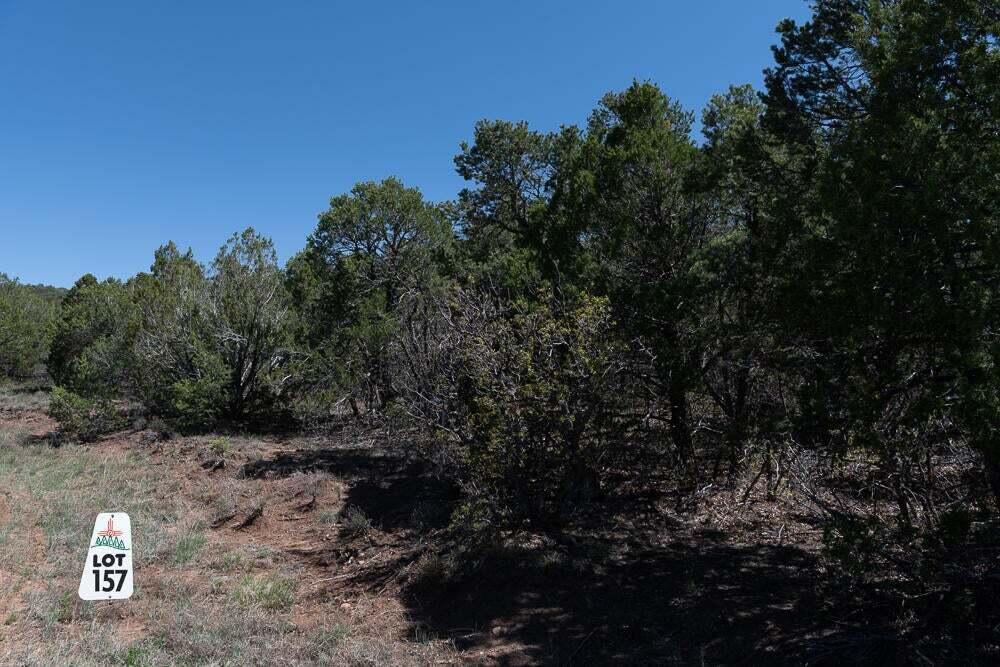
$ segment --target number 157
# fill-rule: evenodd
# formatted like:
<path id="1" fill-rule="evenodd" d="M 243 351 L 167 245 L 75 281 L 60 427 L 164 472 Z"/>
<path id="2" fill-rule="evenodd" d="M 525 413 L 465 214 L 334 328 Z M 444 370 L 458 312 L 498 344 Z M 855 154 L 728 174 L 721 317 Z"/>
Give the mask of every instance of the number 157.
<path id="1" fill-rule="evenodd" d="M 99 570 L 95 569 L 93 572 L 95 585 L 94 590 L 100 592 L 112 592 L 110 591 L 120 592 L 126 578 L 127 570 L 105 570 L 103 574 L 103 588 L 101 584 L 102 580 Z M 117 585 L 113 578 L 114 575 L 118 575 Z"/>

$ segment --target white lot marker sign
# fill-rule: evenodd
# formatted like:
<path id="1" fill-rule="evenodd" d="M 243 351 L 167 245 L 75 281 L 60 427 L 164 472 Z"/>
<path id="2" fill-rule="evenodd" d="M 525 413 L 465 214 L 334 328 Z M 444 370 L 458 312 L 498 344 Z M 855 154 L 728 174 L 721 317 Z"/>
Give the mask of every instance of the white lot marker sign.
<path id="1" fill-rule="evenodd" d="M 124 513 L 100 513 L 96 519 L 79 588 L 79 597 L 84 600 L 105 600 L 129 598 L 133 592 L 133 575 L 131 530 L 129 516 Z"/>

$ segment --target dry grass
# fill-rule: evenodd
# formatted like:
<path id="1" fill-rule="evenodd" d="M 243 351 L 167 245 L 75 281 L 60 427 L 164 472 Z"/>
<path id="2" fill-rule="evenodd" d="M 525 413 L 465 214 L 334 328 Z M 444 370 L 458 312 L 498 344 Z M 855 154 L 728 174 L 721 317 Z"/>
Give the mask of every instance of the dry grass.
<path id="1" fill-rule="evenodd" d="M 0 413 L 41 412 L 48 408 L 49 396 L 47 388 L 38 384 L 13 382 L 8 380 L 0 379 Z"/>
<path id="2" fill-rule="evenodd" d="M 321 512 L 339 516 L 342 482 L 321 471 L 274 481 L 241 478 L 238 465 L 273 448 L 273 443 L 234 437 L 175 439 L 166 444 L 140 445 L 137 438 L 123 432 L 93 444 L 52 447 L 37 433 L 40 422 L 22 425 L 45 400 L 33 394 L 4 393 L 0 395 L 0 664 L 53 665 L 244 665 L 285 664 L 420 665 L 453 662 L 455 654 L 444 642 L 414 641 L 402 604 L 389 597 L 332 597 L 321 583 L 323 571 L 303 555 L 302 537 L 311 534 L 301 517 L 332 534 L 319 518 Z M 130 600 L 107 603 L 82 602 L 76 593 L 94 515 L 108 509 L 130 513 L 133 526 L 136 592 Z M 233 524 L 258 503 L 265 509 L 260 519 L 247 529 L 211 525 L 221 514 L 236 513 Z M 206 455 L 225 458 L 227 467 L 217 472 L 203 471 L 199 459 Z"/>

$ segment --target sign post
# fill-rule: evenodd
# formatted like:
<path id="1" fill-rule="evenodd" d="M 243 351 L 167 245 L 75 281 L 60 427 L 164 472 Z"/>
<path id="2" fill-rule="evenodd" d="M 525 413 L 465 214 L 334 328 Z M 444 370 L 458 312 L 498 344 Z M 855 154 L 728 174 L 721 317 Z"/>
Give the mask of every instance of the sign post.
<path id="1" fill-rule="evenodd" d="M 79 588 L 79 597 L 84 600 L 109 600 L 129 598 L 133 592 L 133 574 L 131 529 L 129 516 L 124 513 L 100 513 L 96 519 Z"/>

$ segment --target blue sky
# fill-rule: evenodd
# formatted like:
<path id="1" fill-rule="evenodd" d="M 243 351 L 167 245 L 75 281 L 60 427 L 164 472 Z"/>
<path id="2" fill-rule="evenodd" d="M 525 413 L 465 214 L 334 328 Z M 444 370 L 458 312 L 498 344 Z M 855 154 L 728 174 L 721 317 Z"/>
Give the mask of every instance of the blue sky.
<path id="1" fill-rule="evenodd" d="M 645 2 L 424 2 L 390 3 L 174 1 L 158 3 L 0 0 L 0 270 L 26 281 L 68 286 L 84 272 L 123 278 L 148 268 L 154 248 L 171 238 L 207 262 L 231 233 L 250 225 L 273 238 L 282 261 L 301 248 L 331 196 L 349 190 L 354 182 L 396 175 L 434 200 L 453 198 L 462 185 L 451 159 L 480 117 L 526 120 L 536 129 L 555 129 L 560 123 L 582 123 L 603 93 L 624 88 L 635 78 L 652 80 L 693 111 L 731 83 L 762 83 L 761 70 L 770 63 L 775 24 L 782 18 L 807 19 L 809 6 L 802 0 L 665 0 Z"/>

